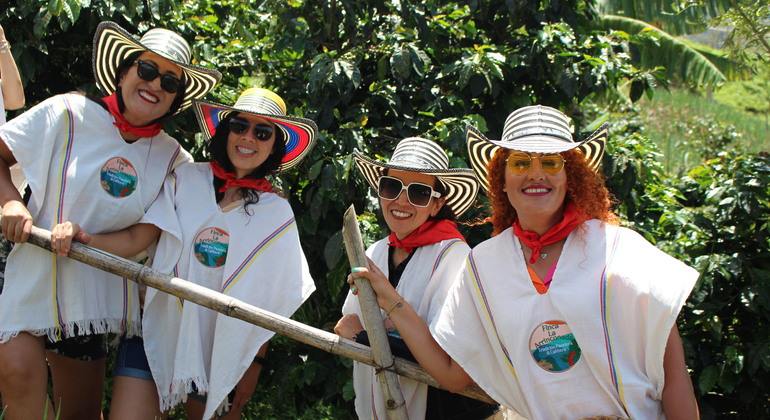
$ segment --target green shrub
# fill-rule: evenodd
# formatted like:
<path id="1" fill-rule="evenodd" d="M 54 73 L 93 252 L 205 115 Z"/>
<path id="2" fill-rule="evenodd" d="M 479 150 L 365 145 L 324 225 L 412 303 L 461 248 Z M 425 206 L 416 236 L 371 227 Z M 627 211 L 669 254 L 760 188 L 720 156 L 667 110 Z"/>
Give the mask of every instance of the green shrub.
<path id="1" fill-rule="evenodd" d="M 701 275 L 679 318 L 679 326 L 703 418 L 768 418 L 770 414 L 770 324 L 770 156 L 766 154 L 742 155 L 732 152 L 724 152 L 691 170 L 681 179 L 666 173 L 661 163 L 661 155 L 656 145 L 643 132 L 638 113 L 615 115 L 608 156 L 604 162 L 609 186 L 618 200 L 618 213 L 626 220 L 625 224 L 640 232 L 661 249 L 700 271 Z"/>

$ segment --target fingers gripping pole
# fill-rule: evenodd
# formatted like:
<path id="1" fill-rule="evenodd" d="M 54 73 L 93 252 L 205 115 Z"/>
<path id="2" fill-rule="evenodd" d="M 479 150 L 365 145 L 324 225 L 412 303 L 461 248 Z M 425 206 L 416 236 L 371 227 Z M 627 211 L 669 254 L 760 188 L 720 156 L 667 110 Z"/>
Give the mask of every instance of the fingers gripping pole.
<path id="1" fill-rule="evenodd" d="M 408 419 L 405 404 L 398 380 L 398 376 L 389 369 L 395 363 L 388 342 L 380 309 L 377 303 L 375 294 L 368 280 L 362 277 L 354 276 L 355 285 L 358 289 L 358 296 L 363 318 L 363 322 L 369 337 L 376 365 L 376 372 L 380 377 L 380 381 L 385 399 L 389 419 Z M 345 211 L 342 231 L 343 239 L 351 267 L 368 267 L 367 260 L 354 207 L 352 205 Z"/>

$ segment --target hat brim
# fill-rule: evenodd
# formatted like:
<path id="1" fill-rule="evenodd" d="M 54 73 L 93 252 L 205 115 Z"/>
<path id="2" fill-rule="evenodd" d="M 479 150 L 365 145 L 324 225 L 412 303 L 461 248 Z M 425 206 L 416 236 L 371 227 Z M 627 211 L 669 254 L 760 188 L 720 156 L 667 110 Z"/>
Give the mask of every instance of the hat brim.
<path id="1" fill-rule="evenodd" d="M 145 46 L 114 22 L 106 21 L 99 24 L 94 39 L 92 64 L 97 86 L 106 96 L 117 90 L 117 68 L 128 56 L 135 52 L 155 51 Z M 193 99 L 200 99 L 213 89 L 223 76 L 217 70 L 205 68 L 177 61 L 170 58 L 163 57 L 180 66 L 184 74 L 185 92 L 181 105 L 176 114 L 190 106 Z"/>
<path id="2" fill-rule="evenodd" d="M 230 107 L 209 101 L 197 100 L 193 102 L 193 109 L 202 132 L 206 138 L 211 138 L 214 134 L 219 123 L 229 115 L 233 113 L 243 113 L 257 116 L 272 121 L 283 133 L 286 146 L 286 152 L 278 169 L 279 173 L 297 165 L 307 154 L 315 143 L 318 136 L 318 129 L 316 123 L 309 119 L 280 115 L 256 113 L 252 111 Z"/>
<path id="3" fill-rule="evenodd" d="M 477 129 L 470 125 L 466 125 L 466 137 L 471 166 L 484 189 L 489 192 L 489 183 L 487 178 L 488 170 L 488 165 L 497 150 L 501 148 L 531 153 L 559 153 L 577 148 L 583 152 L 586 161 L 590 168 L 597 172 L 601 161 L 608 136 L 609 124 L 605 123 L 581 142 L 569 143 L 561 141 L 553 141 L 552 137 L 531 136 L 525 139 L 518 139 L 514 142 L 508 142 L 497 140 L 491 140 L 486 137 Z"/>
<path id="4" fill-rule="evenodd" d="M 469 209 L 475 200 L 479 189 L 479 183 L 472 169 L 466 168 L 431 169 L 394 165 L 373 160 L 363 155 L 355 148 L 353 157 L 357 167 L 371 187 L 377 191 L 379 178 L 389 169 L 421 173 L 434 176 L 446 187 L 446 201 L 444 205 L 449 207 L 453 212 L 455 216 L 459 216 Z"/>

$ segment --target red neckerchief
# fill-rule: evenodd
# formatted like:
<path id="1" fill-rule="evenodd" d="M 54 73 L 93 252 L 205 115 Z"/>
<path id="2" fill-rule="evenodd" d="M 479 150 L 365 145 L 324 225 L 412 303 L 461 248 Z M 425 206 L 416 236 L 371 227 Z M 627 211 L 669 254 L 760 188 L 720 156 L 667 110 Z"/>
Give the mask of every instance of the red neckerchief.
<path id="1" fill-rule="evenodd" d="M 537 261 L 537 257 L 543 247 L 557 242 L 565 238 L 580 224 L 589 218 L 581 216 L 572 202 L 568 201 L 565 206 L 563 213 L 563 219 L 558 223 L 551 227 L 544 235 L 540 236 L 534 231 L 522 229 L 518 219 L 513 222 L 513 233 L 521 242 L 532 250 L 532 253 L 528 263 L 533 264 Z"/>
<path id="2" fill-rule="evenodd" d="M 415 248 L 425 245 L 433 244 L 448 239 L 460 239 L 465 241 L 465 239 L 459 231 L 455 223 L 445 218 L 440 220 L 429 220 L 424 223 L 416 230 L 403 239 L 399 240 L 394 232 L 391 232 L 389 238 L 389 246 L 393 246 L 398 248 L 402 248 L 408 253 L 412 253 Z"/>
<path id="3" fill-rule="evenodd" d="M 160 133 L 162 127 L 162 123 L 157 123 L 141 127 L 136 127 L 127 122 L 124 118 L 119 108 L 116 94 L 114 91 L 111 95 L 102 98 L 103 101 L 107 106 L 109 113 L 117 120 L 113 124 L 123 132 L 124 132 L 136 135 L 142 138 L 155 136 Z"/>
<path id="4" fill-rule="evenodd" d="M 218 192 L 224 192 L 231 186 L 243 187 L 260 191 L 271 192 L 274 190 L 271 183 L 264 178 L 257 179 L 251 178 L 244 178 L 236 179 L 234 173 L 226 171 L 220 164 L 212 160 L 210 163 L 214 176 L 225 181 L 224 185 L 220 188 Z"/>

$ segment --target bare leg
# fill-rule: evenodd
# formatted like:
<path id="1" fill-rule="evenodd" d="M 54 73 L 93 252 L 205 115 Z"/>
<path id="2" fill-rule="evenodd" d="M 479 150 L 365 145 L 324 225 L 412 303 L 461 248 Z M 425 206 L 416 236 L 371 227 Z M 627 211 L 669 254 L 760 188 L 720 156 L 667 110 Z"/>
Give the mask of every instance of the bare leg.
<path id="1" fill-rule="evenodd" d="M 244 408 L 240 407 L 236 408 L 237 407 L 232 407 L 230 411 L 227 412 L 224 416 L 220 417 L 220 420 L 237 420 L 241 418 L 242 410 Z"/>
<path id="2" fill-rule="evenodd" d="M 201 402 L 188 397 L 187 401 L 184 404 L 185 412 L 189 420 L 201 420 L 206 406 Z M 231 410 L 227 412 L 221 417 L 212 417 L 222 420 L 236 420 L 241 418 L 242 407 L 237 407 L 231 406 Z"/>
<path id="3" fill-rule="evenodd" d="M 184 404 L 184 408 L 188 419 L 191 420 L 201 420 L 205 409 L 205 404 L 192 398 L 188 396 L 187 400 Z"/>
<path id="4" fill-rule="evenodd" d="M 3 396 L 3 404 L 8 407 L 4 417 L 8 420 L 35 419 L 40 419 L 44 417 L 46 410 L 49 414 L 54 412 L 47 396 L 48 371 L 45 359 L 44 337 L 36 337 L 23 331 L 16 337 L 0 345 L 0 391 Z"/>
<path id="5" fill-rule="evenodd" d="M 109 416 L 110 420 L 147 420 L 166 419 L 168 413 L 162 413 L 160 410 L 159 398 L 155 383 L 151 381 L 143 379 L 125 376 L 115 376 L 113 383 L 113 390 L 112 399 Z"/>
<path id="6" fill-rule="evenodd" d="M 89 361 L 83 361 L 64 356 L 48 350 L 46 354 L 49 362 L 53 385 L 54 403 L 59 414 L 58 420 L 102 420 L 101 406 L 105 373 L 106 358 Z"/>

